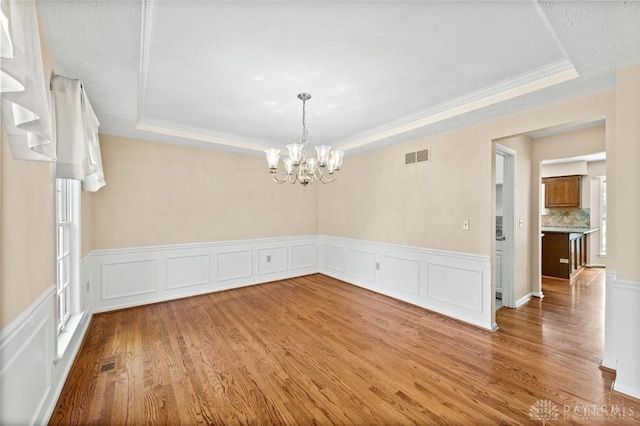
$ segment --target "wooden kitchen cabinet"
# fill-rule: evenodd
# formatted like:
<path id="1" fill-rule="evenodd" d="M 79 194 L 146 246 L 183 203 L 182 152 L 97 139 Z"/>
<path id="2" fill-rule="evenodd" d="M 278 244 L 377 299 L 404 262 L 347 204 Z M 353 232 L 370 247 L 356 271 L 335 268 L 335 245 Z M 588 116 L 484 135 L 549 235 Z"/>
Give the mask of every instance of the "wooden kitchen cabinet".
<path id="1" fill-rule="evenodd" d="M 581 271 L 587 262 L 587 243 L 588 235 L 580 233 L 559 233 L 545 232 L 542 241 L 542 275 L 559 278 L 570 279 L 574 277 L 577 273 Z"/>
<path id="2" fill-rule="evenodd" d="M 545 208 L 562 207 L 580 207 L 581 198 L 580 195 L 580 183 L 581 176 L 577 175 L 578 176 L 570 176 L 546 178 L 541 181 L 545 184 Z"/>

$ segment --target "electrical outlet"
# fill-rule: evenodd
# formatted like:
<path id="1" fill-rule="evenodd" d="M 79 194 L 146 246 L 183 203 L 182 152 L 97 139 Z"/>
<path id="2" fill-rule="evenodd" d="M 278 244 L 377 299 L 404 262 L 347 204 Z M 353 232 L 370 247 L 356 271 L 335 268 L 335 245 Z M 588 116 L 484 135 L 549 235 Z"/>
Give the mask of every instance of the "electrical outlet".
<path id="1" fill-rule="evenodd" d="M 267 262 L 271 262 L 271 255 L 267 255 L 266 260 Z"/>
<path id="2" fill-rule="evenodd" d="M 380 270 L 380 262 L 376 262 L 376 270 Z"/>
<path id="3" fill-rule="evenodd" d="M 465 230 L 469 230 L 470 228 L 470 221 L 468 220 L 463 220 L 463 222 L 462 229 Z"/>

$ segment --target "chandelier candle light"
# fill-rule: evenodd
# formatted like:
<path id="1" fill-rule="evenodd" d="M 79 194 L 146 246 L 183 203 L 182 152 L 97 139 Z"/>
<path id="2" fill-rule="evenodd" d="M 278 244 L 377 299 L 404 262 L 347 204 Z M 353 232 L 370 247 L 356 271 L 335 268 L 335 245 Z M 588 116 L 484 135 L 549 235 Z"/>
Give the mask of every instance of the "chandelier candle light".
<path id="1" fill-rule="evenodd" d="M 273 148 L 265 150 L 268 166 L 275 182 L 281 184 L 287 181 L 294 185 L 297 181 L 305 187 L 316 180 L 326 184 L 336 180 L 335 172 L 339 171 L 343 161 L 344 151 L 332 151 L 330 146 L 323 145 L 315 147 L 317 154 L 317 159 L 312 157 L 308 157 L 306 151 L 307 137 L 308 133 L 306 127 L 306 101 L 311 99 L 311 95 L 307 93 L 301 93 L 296 96 L 303 102 L 303 111 L 302 120 L 303 130 L 301 142 L 287 145 L 289 157 L 283 158 L 283 163 L 286 173 L 285 178 L 280 178 L 276 175 L 280 158 L 280 150 Z"/>

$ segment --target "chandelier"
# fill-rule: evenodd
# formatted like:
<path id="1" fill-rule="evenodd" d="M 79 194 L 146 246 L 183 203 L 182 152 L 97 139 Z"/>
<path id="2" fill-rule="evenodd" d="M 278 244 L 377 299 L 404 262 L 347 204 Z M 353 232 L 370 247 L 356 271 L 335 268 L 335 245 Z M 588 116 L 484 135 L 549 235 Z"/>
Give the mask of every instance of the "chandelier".
<path id="1" fill-rule="evenodd" d="M 289 156 L 282 160 L 286 174 L 282 179 L 277 176 L 277 171 L 280 158 L 280 150 L 273 148 L 265 150 L 268 166 L 275 182 L 281 184 L 287 182 L 294 184 L 298 182 L 305 187 L 309 184 L 316 180 L 326 184 L 336 180 L 335 172 L 339 171 L 343 161 L 344 152 L 335 150 L 332 151 L 330 146 L 323 145 L 314 147 L 317 153 L 317 158 L 308 157 L 306 151 L 307 137 L 308 133 L 306 127 L 306 101 L 311 99 L 311 95 L 307 93 L 299 93 L 297 96 L 303 103 L 302 125 L 303 129 L 302 137 L 300 143 L 295 143 L 287 145 Z"/>

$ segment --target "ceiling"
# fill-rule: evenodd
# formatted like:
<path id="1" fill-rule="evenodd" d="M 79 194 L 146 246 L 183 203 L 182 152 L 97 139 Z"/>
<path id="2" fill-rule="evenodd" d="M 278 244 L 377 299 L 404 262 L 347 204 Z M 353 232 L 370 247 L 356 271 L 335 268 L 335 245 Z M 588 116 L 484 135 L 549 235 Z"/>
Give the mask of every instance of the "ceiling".
<path id="1" fill-rule="evenodd" d="M 327 144 L 353 155 L 613 87 L 617 68 L 640 62 L 640 2 L 430 1 L 187 1 L 39 0 L 38 5 L 45 35 L 57 73 L 82 80 L 101 124 L 101 133 L 142 139 L 257 154 L 267 147 L 281 148 L 301 138 L 302 103 L 295 96 L 300 92 L 310 92 L 313 98 L 307 102 L 307 123 L 310 145 Z"/>
<path id="2" fill-rule="evenodd" d="M 556 159 L 542 160 L 541 163 L 543 165 L 549 165 L 556 164 L 569 163 L 583 161 L 588 163 L 591 162 L 603 161 L 606 160 L 606 152 L 599 152 L 593 154 L 571 157 Z"/>

